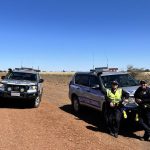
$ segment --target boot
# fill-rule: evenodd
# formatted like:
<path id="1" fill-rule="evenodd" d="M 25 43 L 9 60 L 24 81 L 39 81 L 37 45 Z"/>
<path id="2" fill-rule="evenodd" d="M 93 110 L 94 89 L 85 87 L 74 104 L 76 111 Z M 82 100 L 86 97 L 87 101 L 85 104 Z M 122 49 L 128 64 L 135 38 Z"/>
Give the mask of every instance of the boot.
<path id="1" fill-rule="evenodd" d="M 116 138 L 118 138 L 118 133 L 115 133 L 114 136 Z"/>

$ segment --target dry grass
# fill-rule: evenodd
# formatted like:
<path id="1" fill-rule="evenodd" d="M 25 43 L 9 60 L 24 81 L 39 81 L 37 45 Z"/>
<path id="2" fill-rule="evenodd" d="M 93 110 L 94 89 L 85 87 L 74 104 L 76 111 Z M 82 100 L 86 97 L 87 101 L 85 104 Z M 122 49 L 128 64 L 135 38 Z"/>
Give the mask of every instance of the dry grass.
<path id="1" fill-rule="evenodd" d="M 58 84 L 61 83 L 69 83 L 70 79 L 71 79 L 75 72 L 42 72 L 40 73 L 43 79 L 49 82 L 50 80 L 51 84 L 53 80 L 57 80 Z M 147 80 L 150 85 L 150 72 L 142 72 L 140 73 L 136 73 L 135 78 L 139 80 Z M 6 75 L 6 73 L 1 72 L 0 75 L 0 77 Z"/>
<path id="2" fill-rule="evenodd" d="M 136 79 L 141 80 L 147 80 L 150 85 L 150 72 L 140 72 L 142 73 L 137 73 L 137 75 L 135 77 Z"/>
<path id="3" fill-rule="evenodd" d="M 74 75 L 76 73 L 74 72 L 42 72 L 39 74 L 44 75 Z"/>
<path id="4" fill-rule="evenodd" d="M 54 75 L 46 74 L 42 75 L 44 74 L 41 75 L 43 79 L 47 82 L 51 84 L 57 84 L 57 85 L 61 84 L 59 85 L 64 84 L 65 85 L 69 83 L 72 77 L 72 75 L 61 75 L 63 74 L 59 75 L 60 74 Z"/>
<path id="5" fill-rule="evenodd" d="M 0 77 L 3 76 L 7 75 L 6 74 L 6 72 L 0 72 Z"/>

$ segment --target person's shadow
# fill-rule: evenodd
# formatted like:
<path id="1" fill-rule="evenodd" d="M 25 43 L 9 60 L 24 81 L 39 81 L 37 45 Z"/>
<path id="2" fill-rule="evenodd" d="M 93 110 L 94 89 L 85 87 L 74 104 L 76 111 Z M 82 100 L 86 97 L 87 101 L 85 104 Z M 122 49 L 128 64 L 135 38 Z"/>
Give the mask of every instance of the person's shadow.
<path id="1" fill-rule="evenodd" d="M 99 132 L 108 133 L 107 130 L 105 120 L 101 112 L 88 108 L 84 107 L 83 106 L 79 114 L 74 113 L 74 112 L 71 105 L 66 105 L 62 106 L 59 108 L 67 113 L 71 114 L 76 117 L 75 118 L 75 119 L 80 120 L 82 120 L 88 123 L 89 125 L 86 126 L 86 128 L 95 132 Z M 121 122 L 119 134 L 125 137 L 136 138 L 140 139 L 138 138 L 140 137 L 135 134 L 133 133 L 139 130 L 141 130 L 138 124 L 134 121 L 133 121 L 126 119 L 127 120 L 123 119 L 122 120 Z"/>

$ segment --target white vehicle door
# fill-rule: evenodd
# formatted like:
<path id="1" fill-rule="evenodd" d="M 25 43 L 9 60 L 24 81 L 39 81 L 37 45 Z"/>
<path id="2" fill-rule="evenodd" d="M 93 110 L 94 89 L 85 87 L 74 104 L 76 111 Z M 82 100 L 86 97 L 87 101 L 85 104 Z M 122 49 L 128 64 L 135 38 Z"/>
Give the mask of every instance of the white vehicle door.
<path id="1" fill-rule="evenodd" d="M 78 96 L 80 104 L 81 104 L 85 105 L 89 103 L 88 101 L 90 101 L 88 99 L 90 90 L 89 83 L 89 75 L 87 74 L 79 74 L 81 75 L 77 75 L 75 80 L 75 84 L 78 86 L 75 86 L 76 92 Z"/>

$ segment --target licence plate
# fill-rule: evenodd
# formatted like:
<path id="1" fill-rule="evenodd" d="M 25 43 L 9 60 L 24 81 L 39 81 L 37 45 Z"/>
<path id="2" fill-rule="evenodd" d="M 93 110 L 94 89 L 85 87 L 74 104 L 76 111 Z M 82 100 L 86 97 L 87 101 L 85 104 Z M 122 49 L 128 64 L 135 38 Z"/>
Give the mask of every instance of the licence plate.
<path id="1" fill-rule="evenodd" d="M 20 93 L 13 93 L 12 91 L 11 96 L 20 96 Z"/>

